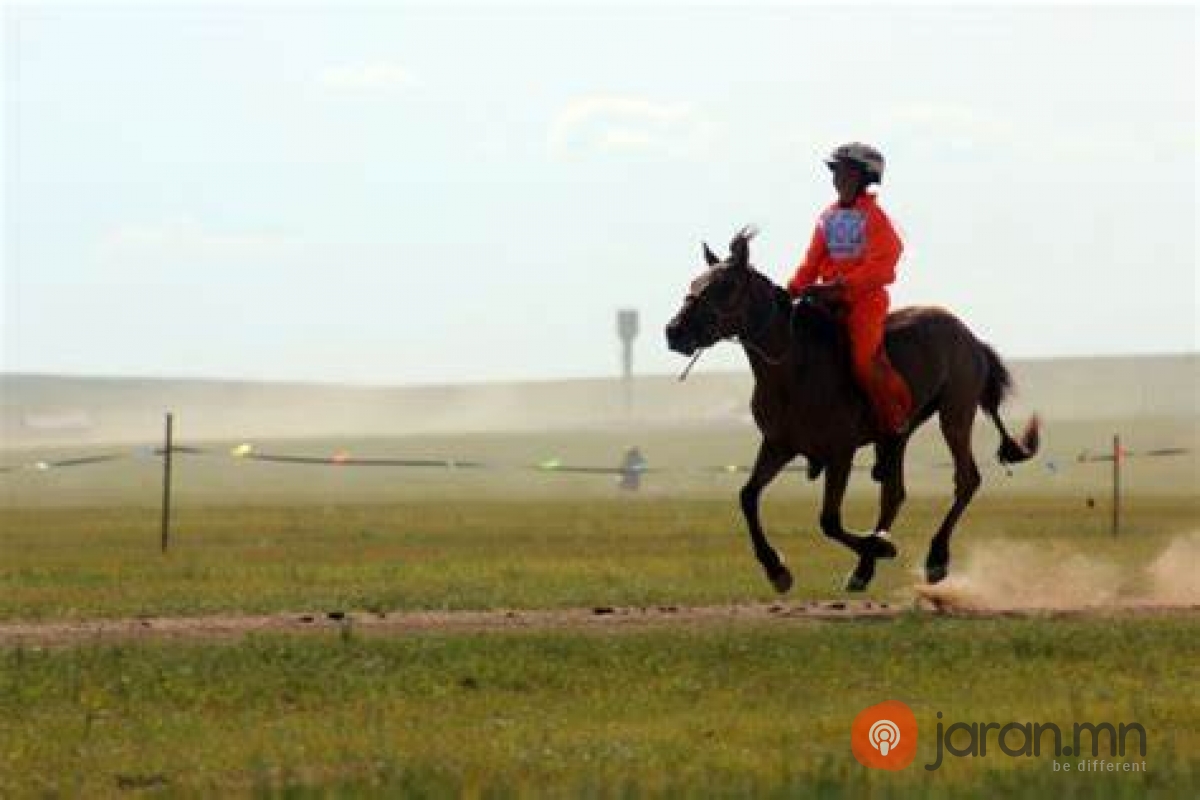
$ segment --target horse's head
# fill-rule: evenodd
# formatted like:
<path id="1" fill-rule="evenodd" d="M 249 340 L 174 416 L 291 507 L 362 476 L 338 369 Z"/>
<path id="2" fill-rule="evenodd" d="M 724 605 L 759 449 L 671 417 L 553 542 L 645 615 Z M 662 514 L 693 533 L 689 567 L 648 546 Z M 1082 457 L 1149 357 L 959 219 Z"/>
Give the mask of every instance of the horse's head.
<path id="1" fill-rule="evenodd" d="M 770 292 L 780 291 L 766 277 L 752 268 L 749 262 L 749 242 L 756 233 L 748 227 L 737 234 L 730 245 L 730 255 L 724 260 L 718 258 L 705 243 L 702 250 L 708 268 L 693 281 L 680 309 L 665 328 L 669 348 L 684 355 L 690 355 L 723 339 L 744 336 L 756 326 L 756 317 L 762 313 L 763 303 L 771 298 Z"/>

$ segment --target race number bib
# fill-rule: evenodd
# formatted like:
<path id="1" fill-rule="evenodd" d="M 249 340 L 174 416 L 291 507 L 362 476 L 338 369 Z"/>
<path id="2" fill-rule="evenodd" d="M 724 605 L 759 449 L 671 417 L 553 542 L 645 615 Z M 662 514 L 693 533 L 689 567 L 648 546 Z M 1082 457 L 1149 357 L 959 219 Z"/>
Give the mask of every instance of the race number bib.
<path id="1" fill-rule="evenodd" d="M 831 257 L 836 260 L 856 259 L 862 255 L 865 247 L 865 235 L 866 219 L 864 214 L 856 209 L 836 209 L 827 215 L 823 224 L 826 245 Z"/>

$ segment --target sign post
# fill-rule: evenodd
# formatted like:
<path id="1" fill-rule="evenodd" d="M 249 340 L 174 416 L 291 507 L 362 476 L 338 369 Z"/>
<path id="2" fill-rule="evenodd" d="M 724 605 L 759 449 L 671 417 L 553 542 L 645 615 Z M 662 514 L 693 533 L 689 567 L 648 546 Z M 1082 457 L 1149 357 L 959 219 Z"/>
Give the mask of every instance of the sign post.
<path id="1" fill-rule="evenodd" d="M 1113 490 L 1112 513 L 1112 533 L 1114 537 L 1118 536 L 1120 525 L 1121 497 L 1120 474 L 1121 470 L 1122 452 L 1119 433 L 1113 436 L 1113 449 L 1112 453 L 1113 469 Z"/>
<path id="2" fill-rule="evenodd" d="M 172 456 L 173 446 L 173 413 L 167 412 L 165 422 L 165 440 L 162 452 L 163 456 L 163 490 L 161 528 L 161 549 L 163 553 L 167 552 L 169 544 Z"/>
<path id="3" fill-rule="evenodd" d="M 622 344 L 622 374 L 625 410 L 626 416 L 632 411 L 632 345 L 639 331 L 639 318 L 637 309 L 626 308 L 617 310 L 617 332 Z"/>

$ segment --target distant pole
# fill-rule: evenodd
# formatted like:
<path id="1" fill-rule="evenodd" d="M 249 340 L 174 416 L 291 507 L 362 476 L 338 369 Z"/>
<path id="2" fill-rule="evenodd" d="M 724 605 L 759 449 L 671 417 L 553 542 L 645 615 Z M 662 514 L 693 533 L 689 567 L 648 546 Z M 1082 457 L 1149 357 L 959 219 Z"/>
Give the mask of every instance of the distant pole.
<path id="1" fill-rule="evenodd" d="M 632 410 L 632 375 L 633 343 L 639 332 L 639 319 L 637 309 L 625 308 L 617 310 L 617 331 L 622 347 L 622 377 L 625 414 L 628 416 Z"/>
<path id="2" fill-rule="evenodd" d="M 169 536 L 171 489 L 171 478 L 173 439 L 173 413 L 167 412 L 165 420 L 165 440 L 163 450 L 163 463 L 164 467 L 161 530 L 161 549 L 163 553 L 167 552 L 169 544 Z"/>
<path id="3" fill-rule="evenodd" d="M 1112 533 L 1114 537 L 1119 534 L 1121 493 L 1120 488 L 1120 475 L 1122 455 L 1119 433 L 1113 436 L 1113 492 L 1112 515 Z"/>

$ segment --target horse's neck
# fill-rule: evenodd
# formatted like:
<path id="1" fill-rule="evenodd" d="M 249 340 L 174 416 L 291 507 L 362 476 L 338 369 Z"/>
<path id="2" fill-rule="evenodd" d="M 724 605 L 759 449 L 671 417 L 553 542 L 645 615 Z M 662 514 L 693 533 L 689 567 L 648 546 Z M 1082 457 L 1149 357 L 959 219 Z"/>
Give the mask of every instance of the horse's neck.
<path id="1" fill-rule="evenodd" d="M 756 383 L 787 388 L 790 395 L 799 396 L 806 393 L 825 396 L 829 387 L 839 380 L 846 367 L 836 339 L 827 342 L 822 336 L 806 331 L 803 322 L 798 330 L 793 329 L 794 318 L 790 306 L 784 313 L 777 313 L 758 340 L 749 344 L 743 343 Z"/>
<path id="2" fill-rule="evenodd" d="M 742 343 L 756 381 L 760 383 L 766 382 L 777 383 L 794 379 L 799 370 L 800 347 L 798 342 L 794 341 L 792 327 L 792 310 L 790 306 L 780 303 L 773 312 L 767 326 L 751 340 Z"/>

